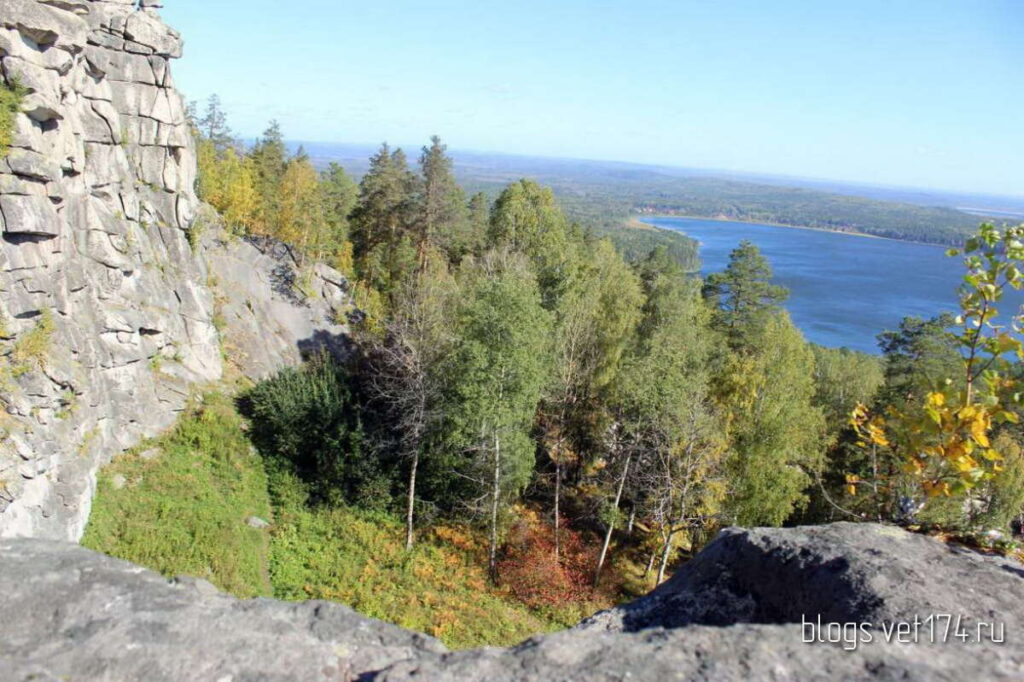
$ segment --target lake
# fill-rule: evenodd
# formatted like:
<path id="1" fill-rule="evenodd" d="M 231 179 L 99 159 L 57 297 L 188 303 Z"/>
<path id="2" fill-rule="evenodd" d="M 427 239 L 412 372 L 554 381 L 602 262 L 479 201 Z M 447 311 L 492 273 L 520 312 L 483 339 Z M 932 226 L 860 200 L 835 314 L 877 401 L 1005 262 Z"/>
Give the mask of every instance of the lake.
<path id="1" fill-rule="evenodd" d="M 794 322 L 811 342 L 832 347 L 844 346 L 865 352 L 879 353 L 875 336 L 884 330 L 895 329 L 903 317 L 913 315 L 926 318 L 957 308 L 956 291 L 964 271 L 960 259 L 945 257 L 946 247 L 859 236 L 840 233 L 747 223 L 678 218 L 645 218 L 643 222 L 682 232 L 699 241 L 704 274 L 726 268 L 730 251 L 745 239 L 756 244 L 772 265 L 777 283 L 789 289 L 790 297 L 786 304 Z M 1015 291 L 1012 300 L 1020 306 L 1021 297 Z M 1010 306 L 1004 303 L 1001 311 L 1010 312 Z"/>

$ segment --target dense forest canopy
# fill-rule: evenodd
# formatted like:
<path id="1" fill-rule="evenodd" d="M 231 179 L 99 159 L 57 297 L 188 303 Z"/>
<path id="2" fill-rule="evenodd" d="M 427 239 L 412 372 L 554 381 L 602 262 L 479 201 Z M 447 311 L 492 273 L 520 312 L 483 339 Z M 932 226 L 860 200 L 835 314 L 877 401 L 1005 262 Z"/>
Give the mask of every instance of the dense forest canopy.
<path id="1" fill-rule="evenodd" d="M 551 187 L 571 219 L 594 227 L 615 230 L 639 216 L 658 215 L 737 220 L 862 233 L 907 240 L 943 244 L 958 244 L 973 233 L 980 218 L 949 206 L 951 201 L 968 206 L 1004 201 L 1015 207 L 1014 200 L 989 197 L 951 196 L 885 188 L 849 187 L 823 181 L 747 178 L 702 171 L 611 162 L 540 158 L 460 152 L 454 168 L 462 186 L 494 196 L 509 182 L 525 176 Z M 322 168 L 332 161 L 341 161 L 358 175 L 365 169 L 365 159 L 356 158 L 355 148 L 347 145 L 314 144 L 314 161 Z"/>
<path id="2" fill-rule="evenodd" d="M 637 228 L 623 242 L 573 221 L 552 190 L 526 178 L 509 182 L 495 198 L 462 190 L 443 142 L 435 136 L 412 162 L 402 150 L 381 145 L 358 183 L 336 164 L 318 173 L 305 153 L 288 154 L 276 123 L 248 149 L 233 140 L 216 100 L 194 121 L 200 148 L 200 191 L 236 235 L 267 235 L 293 243 L 304 262 L 327 260 L 350 277 L 359 314 L 351 316 L 357 350 L 343 365 L 324 355 L 261 383 L 245 396 L 257 444 L 276 472 L 292 477 L 310 508 L 368 507 L 403 519 L 405 546 L 411 550 L 431 523 L 444 518 L 477 527 L 486 535 L 486 563 L 491 580 L 533 604 L 622 589 L 621 558 L 628 558 L 659 582 L 676 562 L 725 524 L 765 525 L 856 518 L 900 519 L 962 531 L 1008 527 L 1024 505 L 1024 468 L 1017 414 L 1020 341 L 991 321 L 1004 288 L 1021 286 L 1021 231 L 983 226 L 980 236 L 967 242 L 960 319 L 912 320 L 880 335 L 882 358 L 809 345 L 781 306 L 789 292 L 773 283 L 771 267 L 755 245 L 744 242 L 735 248 L 725 269 L 700 281 L 683 252 Z"/>

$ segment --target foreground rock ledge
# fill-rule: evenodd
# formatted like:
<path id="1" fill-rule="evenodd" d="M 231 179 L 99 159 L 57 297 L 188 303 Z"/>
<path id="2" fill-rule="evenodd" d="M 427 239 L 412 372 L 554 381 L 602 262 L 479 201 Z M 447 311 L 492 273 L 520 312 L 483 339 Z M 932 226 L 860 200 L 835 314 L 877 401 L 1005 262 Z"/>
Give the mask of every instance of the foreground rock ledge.
<path id="1" fill-rule="evenodd" d="M 435 639 L 361 616 L 345 606 L 323 602 L 289 603 L 263 599 L 241 601 L 223 594 L 204 581 L 186 578 L 170 581 L 150 571 L 67 543 L 28 539 L 0 540 L 0 592 L 3 596 L 0 635 L 0 679 L 7 680 L 404 680 L 905 680 L 1023 680 L 1024 568 L 1009 560 L 985 556 L 892 528 L 868 524 L 835 524 L 830 526 L 787 529 L 728 529 L 672 579 L 651 594 L 626 606 L 598 614 L 571 631 L 533 638 L 514 648 L 449 652 Z M 1004 624 L 1006 642 L 885 643 L 880 628 L 882 620 L 911 621 L 934 614 L 956 615 L 971 633 L 979 622 Z M 802 616 L 815 620 L 876 624 L 874 641 L 847 652 L 841 644 L 803 643 Z"/>

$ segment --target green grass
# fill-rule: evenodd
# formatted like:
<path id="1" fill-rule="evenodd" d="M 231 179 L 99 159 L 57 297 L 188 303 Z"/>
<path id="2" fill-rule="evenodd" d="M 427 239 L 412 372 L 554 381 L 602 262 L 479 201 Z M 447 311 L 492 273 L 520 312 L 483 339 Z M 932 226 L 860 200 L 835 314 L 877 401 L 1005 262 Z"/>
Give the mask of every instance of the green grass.
<path id="1" fill-rule="evenodd" d="M 301 484 L 285 473 L 274 477 L 277 524 L 273 534 L 270 569 L 276 597 L 289 600 L 324 599 L 344 603 L 364 614 L 438 637 L 452 648 L 514 644 L 535 633 L 557 629 L 558 624 L 532 613 L 528 608 L 488 584 L 482 540 L 474 532 L 460 528 L 442 526 L 424 532 L 411 553 L 404 550 L 404 529 L 401 522 L 388 514 L 344 507 L 313 509 L 304 506 Z"/>
<path id="2" fill-rule="evenodd" d="M 16 115 L 20 112 L 23 99 L 26 91 L 17 80 L 13 80 L 9 83 L 0 82 L 0 158 L 5 156 L 13 139 Z"/>
<path id="3" fill-rule="evenodd" d="M 246 526 L 246 519 L 252 515 L 269 520 L 271 511 L 262 459 L 253 451 L 243 429 L 243 421 L 226 395 L 211 393 L 186 413 L 169 433 L 118 458 L 101 472 L 89 524 L 82 542 L 84 546 L 144 565 L 170 576 L 184 574 L 204 578 L 226 591 L 245 597 L 271 594 L 267 572 L 268 532 Z M 148 461 L 138 455 L 157 447 L 161 455 Z M 118 476 L 126 480 L 120 490 L 114 485 Z"/>
<path id="4" fill-rule="evenodd" d="M 417 546 L 412 553 L 405 553 L 402 521 L 385 513 L 342 507 L 308 507 L 306 486 L 290 473 L 279 471 L 252 451 L 244 422 L 229 396 L 210 392 L 166 434 L 116 459 L 102 471 L 83 545 L 149 567 L 169 576 L 186 574 L 205 578 L 224 590 L 242 597 L 269 595 L 288 600 L 325 599 L 344 603 L 364 614 L 439 637 L 452 648 L 512 644 L 538 632 L 549 631 L 567 623 L 568 619 L 538 614 L 487 582 L 483 539 L 478 533 L 464 528 L 440 526 L 422 532 Z M 251 514 L 274 523 L 269 530 L 255 530 L 244 523 Z M 158 447 L 160 456 L 145 460 L 139 454 Z"/>
<path id="5" fill-rule="evenodd" d="M 10 370 L 12 375 L 16 377 L 21 376 L 36 368 L 43 369 L 52 344 L 52 339 L 55 328 L 52 314 L 49 309 L 44 309 L 34 327 L 20 336 L 13 344 L 10 354 Z"/>

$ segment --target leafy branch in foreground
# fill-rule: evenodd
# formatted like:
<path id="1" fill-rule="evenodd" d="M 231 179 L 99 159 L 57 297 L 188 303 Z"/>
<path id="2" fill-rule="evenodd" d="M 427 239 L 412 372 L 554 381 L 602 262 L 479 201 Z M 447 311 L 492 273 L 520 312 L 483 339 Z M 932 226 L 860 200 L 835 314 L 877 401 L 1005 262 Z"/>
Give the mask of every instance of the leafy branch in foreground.
<path id="1" fill-rule="evenodd" d="M 894 456 L 910 479 L 927 498 L 970 496 L 981 485 L 994 481 L 1003 471 L 1004 454 L 995 445 L 995 432 L 1003 425 L 1018 423 L 1021 404 L 1020 380 L 1014 372 L 1011 358 L 1024 359 L 1020 312 L 1009 317 L 1008 324 L 998 323 L 999 307 L 1009 287 L 1019 291 L 1024 285 L 1024 225 L 999 229 L 989 223 L 981 225 L 978 235 L 968 240 L 962 252 L 953 248 L 947 255 L 962 255 L 967 272 L 959 291 L 960 314 L 954 319 L 958 331 L 953 335 L 961 350 L 960 376 L 948 377 L 939 385 L 902 408 L 890 406 L 880 414 L 858 404 L 850 420 L 858 438 L 857 446 L 869 451 L 873 462 L 884 453 Z M 847 475 L 848 491 L 853 495 L 866 484 L 876 491 L 880 486 L 890 491 L 897 489 L 894 481 L 865 481 L 854 475 Z M 969 497 L 966 507 L 969 517 L 975 508 Z"/>

